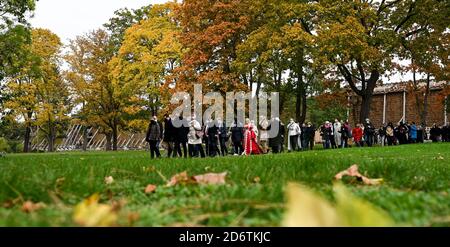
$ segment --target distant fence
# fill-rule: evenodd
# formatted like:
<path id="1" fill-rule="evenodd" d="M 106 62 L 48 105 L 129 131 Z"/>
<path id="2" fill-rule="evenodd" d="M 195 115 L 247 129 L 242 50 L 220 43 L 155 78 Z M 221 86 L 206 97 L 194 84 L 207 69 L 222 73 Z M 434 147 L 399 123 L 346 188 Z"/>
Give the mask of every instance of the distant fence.
<path id="1" fill-rule="evenodd" d="M 83 131 L 83 125 L 71 125 L 62 139 L 58 140 L 55 146 L 55 151 L 71 151 L 82 150 L 84 142 Z M 145 133 L 131 133 L 123 132 L 118 135 L 118 141 L 117 145 L 119 150 L 141 150 L 146 149 L 148 144 L 145 140 Z M 100 130 L 96 128 L 87 128 L 87 140 L 86 149 L 93 151 L 105 150 L 106 146 L 106 136 L 98 131 Z M 32 133 L 31 147 L 33 151 L 46 151 L 48 147 L 48 143 L 46 138 L 39 137 L 39 129 L 37 128 Z"/>

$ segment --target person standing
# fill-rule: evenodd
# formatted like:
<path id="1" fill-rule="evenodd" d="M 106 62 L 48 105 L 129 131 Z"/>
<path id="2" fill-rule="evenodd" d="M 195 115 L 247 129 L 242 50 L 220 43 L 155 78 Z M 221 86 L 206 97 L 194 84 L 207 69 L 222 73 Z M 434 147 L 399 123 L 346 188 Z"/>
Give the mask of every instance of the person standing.
<path id="1" fill-rule="evenodd" d="M 227 156 L 228 154 L 227 144 L 226 144 L 228 140 L 228 133 L 225 122 L 218 119 L 218 131 L 219 131 L 218 135 L 220 147 L 220 151 L 222 155 L 223 156 Z"/>
<path id="2" fill-rule="evenodd" d="M 379 141 L 382 147 L 383 145 L 383 148 L 386 144 L 386 127 L 387 127 L 384 123 L 384 125 L 380 127 L 378 131 Z"/>
<path id="3" fill-rule="evenodd" d="M 335 146 L 337 147 L 342 148 L 342 135 L 341 131 L 342 125 L 338 119 L 335 119 L 335 122 L 333 124 L 333 128 L 334 138 Z"/>
<path id="4" fill-rule="evenodd" d="M 361 127 L 361 124 L 357 124 L 355 128 L 352 130 L 352 134 L 354 141 L 357 147 L 363 147 L 362 136 L 363 138 L 363 131 Z"/>
<path id="5" fill-rule="evenodd" d="M 267 153 L 268 147 L 268 142 L 269 136 L 268 131 L 267 129 L 269 125 L 269 121 L 264 116 L 260 116 L 259 126 L 260 132 L 259 136 L 260 140 L 260 142 L 259 142 L 262 149 L 263 153 Z"/>
<path id="6" fill-rule="evenodd" d="M 424 134 L 424 130 L 423 125 L 418 125 L 417 130 L 417 142 L 420 143 L 424 143 L 424 138 L 425 140 Z"/>
<path id="7" fill-rule="evenodd" d="M 178 119 L 179 123 L 181 123 L 181 126 L 175 130 L 175 146 L 174 150 L 173 157 L 177 156 L 187 158 L 187 144 L 188 140 L 187 136 L 189 131 L 189 124 L 186 119 L 185 120 L 181 114 Z M 182 151 L 183 148 L 183 153 Z"/>
<path id="8" fill-rule="evenodd" d="M 191 158 L 194 157 L 198 157 L 199 152 L 201 157 L 201 158 L 205 158 L 205 153 L 203 149 L 202 143 L 202 139 L 204 134 L 202 130 L 202 128 L 200 124 L 196 119 L 195 115 L 193 115 L 191 120 L 189 123 L 188 144 L 189 155 Z"/>
<path id="9" fill-rule="evenodd" d="M 399 142 L 400 146 L 401 145 L 407 144 L 407 141 L 408 129 L 404 123 L 401 123 L 398 128 Z"/>
<path id="10" fill-rule="evenodd" d="M 241 123 L 238 123 L 237 118 L 236 119 L 235 117 L 234 122 L 230 129 L 231 135 L 231 139 L 234 149 L 234 155 L 241 155 L 244 151 L 243 147 L 244 133 L 244 129 Z"/>
<path id="11" fill-rule="evenodd" d="M 439 141 L 439 140 L 441 133 L 441 129 L 435 124 L 434 123 L 430 131 L 430 138 L 434 143 Z"/>
<path id="12" fill-rule="evenodd" d="M 331 140 L 335 138 L 333 138 L 332 129 L 332 124 L 328 121 L 326 121 L 324 125 L 323 125 L 321 129 L 321 133 L 323 140 L 324 149 L 330 149 L 332 144 L 331 145 Z"/>
<path id="13" fill-rule="evenodd" d="M 348 141 L 350 134 L 350 127 L 348 121 L 344 122 L 346 123 L 341 124 L 341 128 L 339 132 L 341 136 L 341 147 L 343 148 L 347 148 L 348 146 Z"/>
<path id="14" fill-rule="evenodd" d="M 288 152 L 295 151 L 297 150 L 299 135 L 301 132 L 299 125 L 292 119 L 290 119 L 290 121 L 288 125 L 287 124 L 288 134 Z"/>
<path id="15" fill-rule="evenodd" d="M 386 137 L 388 146 L 391 146 L 395 144 L 394 127 L 392 123 L 391 122 L 389 123 L 388 124 L 386 128 Z"/>
<path id="16" fill-rule="evenodd" d="M 171 157 L 173 152 L 174 152 L 175 130 L 175 128 L 173 125 L 172 120 L 168 114 L 165 115 L 164 124 L 163 141 L 167 143 L 168 152 L 167 157 L 169 158 Z"/>
<path id="17" fill-rule="evenodd" d="M 305 136 L 306 142 L 305 149 L 306 151 L 309 147 L 310 150 L 313 150 L 315 142 L 315 138 L 316 130 L 314 126 L 311 122 L 308 122 L 306 129 Z"/>
<path id="18" fill-rule="evenodd" d="M 372 147 L 373 143 L 374 145 L 374 140 L 375 128 L 370 121 L 371 120 L 367 118 L 365 123 L 364 124 L 364 129 L 363 133 L 364 135 L 364 139 L 366 142 L 367 146 Z"/>
<path id="19" fill-rule="evenodd" d="M 211 121 L 208 126 L 207 131 L 205 134 L 207 135 L 209 147 L 209 157 L 214 157 L 216 156 L 218 151 L 219 151 L 218 146 L 218 142 L 219 128 L 217 127 L 218 123 L 217 121 Z"/>
<path id="20" fill-rule="evenodd" d="M 146 140 L 149 144 L 150 147 L 151 159 L 155 159 L 155 154 L 157 158 L 161 157 L 159 150 L 158 145 L 157 145 L 161 138 L 161 130 L 160 126 L 157 121 L 157 117 L 153 116 L 149 125 L 148 128 L 146 135 Z"/>
<path id="21" fill-rule="evenodd" d="M 410 126 L 409 131 L 410 143 L 416 143 L 417 141 L 417 127 L 415 123 L 416 122 L 412 122 L 412 124 Z"/>
<path id="22" fill-rule="evenodd" d="M 279 118 L 273 118 L 270 122 L 269 129 L 268 127 L 269 133 L 271 132 L 270 130 L 276 126 L 278 126 L 278 132 L 273 136 L 269 136 L 269 146 L 274 154 L 278 154 L 278 153 L 282 152 L 282 147 L 283 137 L 284 127 L 281 122 Z"/>
<path id="23" fill-rule="evenodd" d="M 245 127 L 244 142 L 244 151 L 245 155 L 257 155 L 262 153 L 262 151 L 259 146 L 257 142 L 257 136 L 253 128 L 254 128 L 254 124 L 249 121 L 247 121 L 247 123 Z"/>

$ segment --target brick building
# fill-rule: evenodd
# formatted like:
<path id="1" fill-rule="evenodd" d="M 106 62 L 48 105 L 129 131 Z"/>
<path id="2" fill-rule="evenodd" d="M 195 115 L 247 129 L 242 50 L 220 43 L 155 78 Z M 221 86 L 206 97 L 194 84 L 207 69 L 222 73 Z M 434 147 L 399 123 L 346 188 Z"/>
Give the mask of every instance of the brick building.
<path id="1" fill-rule="evenodd" d="M 395 124 L 403 119 L 409 122 L 413 122 L 420 123 L 420 116 L 417 110 L 415 95 L 407 91 L 408 83 L 396 83 L 394 84 L 387 84 L 376 88 L 373 97 L 369 117 L 374 125 L 378 127 L 385 123 L 391 122 Z M 447 82 L 441 82 L 437 83 L 431 83 L 430 88 L 430 94 L 428 100 L 428 110 L 427 119 L 428 125 L 435 123 L 441 126 L 448 123 L 450 114 L 448 113 L 446 105 L 443 101 L 443 88 L 449 85 Z M 351 124 L 354 126 L 355 122 L 359 120 L 360 98 L 354 95 L 348 96 L 349 102 L 348 117 Z M 448 100 L 449 96 L 445 99 Z"/>

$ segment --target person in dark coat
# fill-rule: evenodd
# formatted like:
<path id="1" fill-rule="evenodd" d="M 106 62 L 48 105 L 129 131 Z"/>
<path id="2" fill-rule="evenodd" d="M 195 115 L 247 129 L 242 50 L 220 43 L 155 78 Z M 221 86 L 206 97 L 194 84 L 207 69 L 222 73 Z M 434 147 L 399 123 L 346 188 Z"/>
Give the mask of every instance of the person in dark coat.
<path id="1" fill-rule="evenodd" d="M 269 147 L 271 148 L 272 152 L 276 154 L 282 152 L 283 139 L 284 133 L 284 127 L 279 119 L 280 118 L 275 118 L 270 121 L 270 124 L 268 128 L 270 134 L 271 131 L 270 131 L 273 127 L 278 125 L 278 133 L 274 136 L 269 136 Z"/>
<path id="2" fill-rule="evenodd" d="M 348 121 L 345 122 L 345 123 L 341 125 L 341 128 L 339 132 L 340 132 L 341 136 L 341 147 L 343 148 L 347 148 L 348 146 L 348 140 L 350 137 L 351 130 Z"/>
<path id="3" fill-rule="evenodd" d="M 450 126 L 448 123 L 442 127 L 442 141 L 445 142 L 450 142 Z"/>
<path id="4" fill-rule="evenodd" d="M 173 152 L 174 152 L 174 146 L 176 130 L 174 126 L 173 125 L 172 120 L 169 115 L 165 114 L 164 124 L 163 141 L 167 143 L 168 150 L 168 154 L 167 157 L 169 158 L 171 157 Z"/>
<path id="5" fill-rule="evenodd" d="M 417 142 L 420 143 L 424 143 L 424 130 L 423 125 L 418 125 L 417 128 Z"/>
<path id="6" fill-rule="evenodd" d="M 146 136 L 146 141 L 149 143 L 150 147 L 151 158 L 154 159 L 156 153 L 156 157 L 158 158 L 161 156 L 159 150 L 157 143 L 161 140 L 161 130 L 160 126 L 157 121 L 157 117 L 155 116 L 154 115 L 149 125 Z"/>
<path id="7" fill-rule="evenodd" d="M 369 119 L 366 119 L 366 121 L 364 124 L 364 132 L 363 130 L 364 135 L 364 139 L 368 147 L 372 147 L 372 146 L 374 143 L 375 132 L 375 128 Z"/>
<path id="8" fill-rule="evenodd" d="M 228 131 L 226 127 L 226 124 L 223 120 L 222 122 L 219 118 L 218 123 L 218 131 L 219 131 L 218 135 L 220 147 L 220 151 L 223 157 L 228 155 L 227 142 L 229 137 L 228 135 Z"/>
<path id="9" fill-rule="evenodd" d="M 186 119 L 184 119 L 182 115 L 180 115 L 178 120 L 182 123 L 181 127 L 175 129 L 175 140 L 173 157 L 177 156 L 187 158 L 188 151 L 187 148 L 188 137 L 189 129 L 189 124 Z M 183 149 L 183 153 L 181 149 L 181 147 Z"/>
<path id="10" fill-rule="evenodd" d="M 430 138 L 432 141 L 433 142 L 438 142 L 439 140 L 439 138 L 441 134 L 441 129 L 435 124 L 433 124 L 433 126 L 430 130 Z"/>
<path id="11" fill-rule="evenodd" d="M 217 155 L 218 149 L 219 127 L 218 129 L 216 122 L 217 121 L 211 121 L 209 124 L 209 125 L 205 134 L 207 135 L 209 147 L 208 152 L 209 150 L 209 155 L 210 157 L 214 157 Z"/>
<path id="12" fill-rule="evenodd" d="M 234 155 L 240 155 L 244 152 L 243 148 L 244 130 L 243 126 L 240 122 L 239 124 L 236 117 L 234 120 L 234 122 L 230 129 L 231 135 L 231 139 L 234 149 Z"/>
<path id="13" fill-rule="evenodd" d="M 315 143 L 315 137 L 316 129 L 314 125 L 310 122 L 308 122 L 306 130 L 305 137 L 307 140 L 307 148 L 309 147 L 310 150 L 313 150 Z"/>

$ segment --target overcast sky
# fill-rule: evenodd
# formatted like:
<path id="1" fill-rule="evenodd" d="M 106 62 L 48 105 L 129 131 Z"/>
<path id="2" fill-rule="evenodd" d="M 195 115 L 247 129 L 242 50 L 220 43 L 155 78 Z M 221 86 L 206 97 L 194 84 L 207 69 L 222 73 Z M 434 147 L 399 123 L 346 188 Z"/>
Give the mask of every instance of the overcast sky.
<path id="1" fill-rule="evenodd" d="M 168 1 L 166 0 L 39 0 L 36 7 L 35 16 L 30 21 L 33 27 L 46 28 L 57 34 L 65 44 L 70 39 L 74 38 L 78 35 L 85 33 L 100 27 L 110 19 L 113 15 L 115 10 L 126 7 L 130 9 L 135 9 L 150 4 L 163 3 Z"/>

